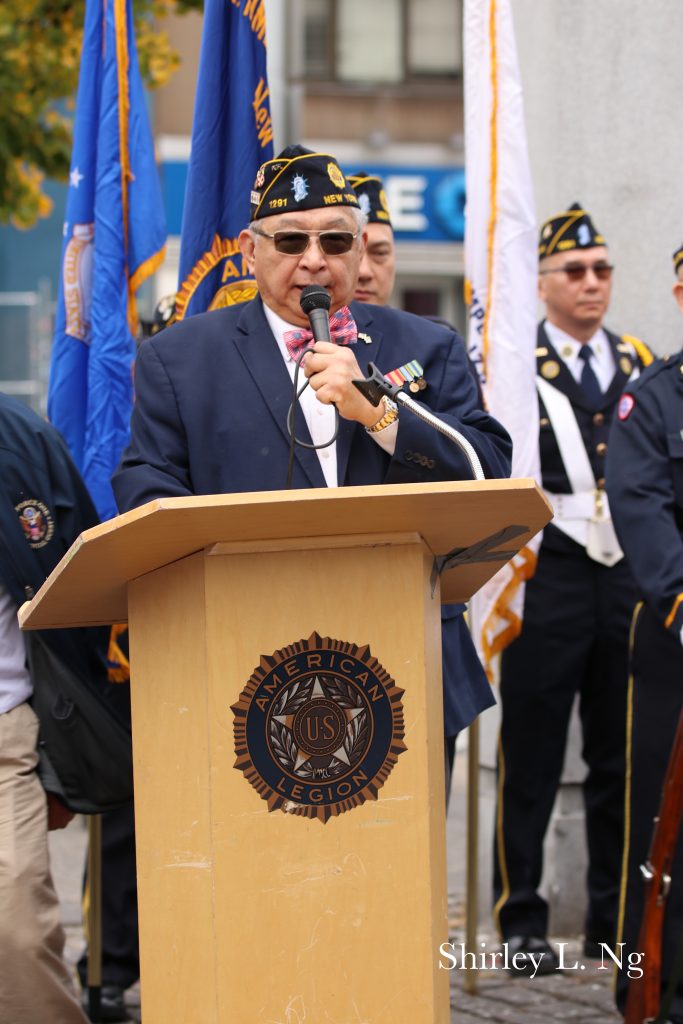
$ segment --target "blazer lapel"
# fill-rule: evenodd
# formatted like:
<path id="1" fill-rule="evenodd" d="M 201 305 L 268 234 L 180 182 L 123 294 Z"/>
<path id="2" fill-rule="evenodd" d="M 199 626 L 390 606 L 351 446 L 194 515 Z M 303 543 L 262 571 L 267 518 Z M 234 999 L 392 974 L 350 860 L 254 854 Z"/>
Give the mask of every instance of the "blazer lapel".
<path id="1" fill-rule="evenodd" d="M 237 324 L 237 332 L 235 336 L 235 346 L 260 392 L 266 409 L 289 447 L 290 439 L 286 423 L 293 392 L 291 378 L 264 313 L 260 297 L 246 304 Z M 319 488 L 327 486 L 316 451 L 296 445 L 295 458 L 312 485 Z M 311 443 L 311 438 L 304 417 L 300 414 L 296 419 L 296 433 L 300 439 Z M 299 391 L 306 380 L 300 372 L 298 385 Z"/>
<path id="2" fill-rule="evenodd" d="M 618 349 L 621 339 L 609 332 L 605 331 L 612 353 L 616 370 L 608 388 L 604 395 L 603 407 L 607 407 L 616 402 L 625 388 L 630 378 L 634 368 L 638 365 L 628 353 L 628 355 Z M 627 362 L 629 369 L 626 373 L 623 367 Z"/>
<path id="3" fill-rule="evenodd" d="M 552 344 L 544 328 L 543 322 L 538 327 L 537 343 L 540 350 L 547 349 L 546 353 L 542 355 L 537 355 L 537 373 L 570 399 L 571 403 L 589 412 L 595 411 L 587 399 L 581 387 L 576 381 L 566 364 Z"/>

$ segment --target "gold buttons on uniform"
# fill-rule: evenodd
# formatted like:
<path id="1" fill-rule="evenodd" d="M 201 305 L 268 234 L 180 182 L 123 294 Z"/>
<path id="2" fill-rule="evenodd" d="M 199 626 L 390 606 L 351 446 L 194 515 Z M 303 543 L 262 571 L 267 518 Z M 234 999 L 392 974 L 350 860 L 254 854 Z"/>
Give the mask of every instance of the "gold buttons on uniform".
<path id="1" fill-rule="evenodd" d="M 541 373 L 544 378 L 550 380 L 558 376 L 560 372 L 560 367 L 556 360 L 546 360 L 541 366 Z"/>
<path id="2" fill-rule="evenodd" d="M 604 424 L 604 414 L 600 412 L 594 414 L 592 423 L 597 426 L 600 426 Z"/>
<path id="3" fill-rule="evenodd" d="M 597 479 L 596 484 L 597 488 L 601 490 L 605 489 L 605 484 L 606 482 L 604 477 L 601 477 Z"/>
<path id="4" fill-rule="evenodd" d="M 550 422 L 548 418 L 544 417 L 542 417 L 539 422 L 539 426 L 543 428 L 549 426 Z"/>
<path id="5" fill-rule="evenodd" d="M 596 445 L 595 451 L 598 456 L 604 456 L 607 450 L 607 443 L 601 442 Z"/>

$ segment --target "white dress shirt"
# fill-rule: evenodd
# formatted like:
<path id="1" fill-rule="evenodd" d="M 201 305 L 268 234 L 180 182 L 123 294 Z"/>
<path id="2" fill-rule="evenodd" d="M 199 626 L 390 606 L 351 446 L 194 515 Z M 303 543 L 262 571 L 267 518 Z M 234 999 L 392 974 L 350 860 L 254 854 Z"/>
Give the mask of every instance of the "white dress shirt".
<path id="1" fill-rule="evenodd" d="M 608 339 L 603 329 L 599 328 L 586 344 L 592 349 L 593 354 L 590 364 L 597 378 L 603 393 L 609 388 L 616 371 L 616 366 Z M 546 319 L 544 326 L 549 339 L 567 366 L 576 381 L 580 384 L 582 371 L 585 365 L 579 354 L 583 344 Z"/>
<path id="2" fill-rule="evenodd" d="M 299 405 L 304 417 L 314 444 L 323 444 L 333 436 L 335 428 L 335 409 L 333 405 L 320 402 L 313 388 L 309 385 L 299 397 Z M 297 325 L 289 324 L 264 303 L 264 311 L 268 322 L 284 360 L 290 376 L 293 382 L 296 365 L 285 344 L 284 335 L 287 331 L 302 329 Z M 336 442 L 326 447 L 315 450 L 317 455 L 328 487 L 338 486 Z M 376 443 L 392 456 L 395 448 L 399 420 L 395 420 L 392 424 L 370 435 Z M 297 391 L 301 390 L 307 379 L 300 368 Z M 378 420 L 382 410 L 378 409 Z"/>
<path id="3" fill-rule="evenodd" d="M 17 607 L 7 590 L 0 583 L 0 714 L 10 711 L 25 702 L 32 695 L 32 685 L 29 673 L 26 667 L 26 656 L 24 640 L 17 618 Z"/>

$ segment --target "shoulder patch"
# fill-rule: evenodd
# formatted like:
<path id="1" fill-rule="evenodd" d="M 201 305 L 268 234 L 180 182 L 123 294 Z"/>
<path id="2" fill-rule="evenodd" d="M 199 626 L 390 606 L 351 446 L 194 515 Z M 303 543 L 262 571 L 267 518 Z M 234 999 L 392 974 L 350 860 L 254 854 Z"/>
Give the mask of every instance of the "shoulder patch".
<path id="1" fill-rule="evenodd" d="M 627 419 L 635 406 L 635 400 L 631 394 L 626 393 L 621 396 L 618 406 L 618 418 L 621 422 Z"/>
<path id="2" fill-rule="evenodd" d="M 49 543 L 54 534 L 54 520 L 47 505 L 38 499 L 32 498 L 20 502 L 15 507 L 26 539 L 32 548 L 37 549 L 44 547 Z"/>

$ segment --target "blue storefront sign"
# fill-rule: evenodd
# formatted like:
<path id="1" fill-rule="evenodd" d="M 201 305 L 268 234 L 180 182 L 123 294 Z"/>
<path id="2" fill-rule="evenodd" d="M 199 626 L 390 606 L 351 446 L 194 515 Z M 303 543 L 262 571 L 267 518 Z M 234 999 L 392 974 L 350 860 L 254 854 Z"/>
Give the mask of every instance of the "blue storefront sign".
<path id="1" fill-rule="evenodd" d="M 437 167 L 382 165 L 364 163 L 362 169 L 370 174 L 377 174 L 383 179 L 395 234 L 397 241 L 462 242 L 464 235 L 465 173 L 463 167 Z M 162 165 L 162 182 L 169 234 L 180 235 L 187 168 L 186 161 L 165 161 Z M 346 173 L 357 171 L 358 167 L 343 166 Z"/>

